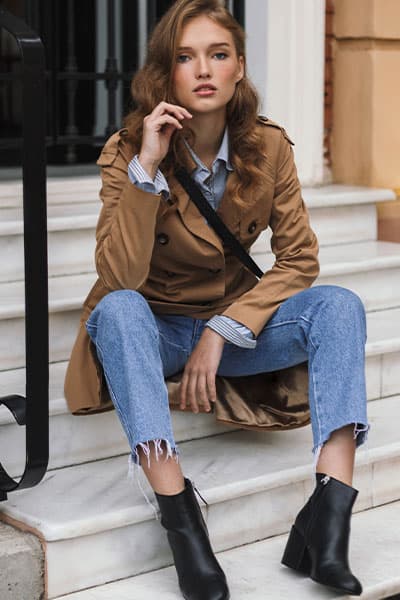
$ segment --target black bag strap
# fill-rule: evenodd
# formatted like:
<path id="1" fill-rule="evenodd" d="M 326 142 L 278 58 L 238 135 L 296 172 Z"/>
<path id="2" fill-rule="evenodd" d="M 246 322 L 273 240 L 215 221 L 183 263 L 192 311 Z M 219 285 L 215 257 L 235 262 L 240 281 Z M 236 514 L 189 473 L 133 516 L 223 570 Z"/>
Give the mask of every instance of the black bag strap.
<path id="1" fill-rule="evenodd" d="M 239 242 L 229 230 L 203 195 L 199 187 L 184 168 L 180 168 L 175 172 L 175 176 L 202 214 L 207 220 L 210 225 L 216 232 L 222 240 L 225 245 L 227 245 L 243 264 L 259 278 L 263 277 L 263 272 L 245 250 Z"/>

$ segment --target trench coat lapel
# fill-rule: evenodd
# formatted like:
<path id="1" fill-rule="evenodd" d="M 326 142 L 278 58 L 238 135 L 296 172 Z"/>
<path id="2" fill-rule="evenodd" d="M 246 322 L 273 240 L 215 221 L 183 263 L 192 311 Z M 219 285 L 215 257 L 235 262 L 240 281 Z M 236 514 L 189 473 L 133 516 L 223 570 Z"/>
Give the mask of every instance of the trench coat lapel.
<path id="1" fill-rule="evenodd" d="M 176 199 L 177 203 L 176 207 L 187 229 L 194 235 L 203 239 L 215 247 L 222 253 L 224 252 L 222 242 L 220 238 L 213 228 L 207 225 L 205 219 L 187 193 L 174 176 L 170 181 L 170 189 L 171 197 Z M 219 206 L 216 212 L 233 234 L 237 233 L 240 216 L 240 211 L 233 199 L 229 197 L 226 186 L 224 193 Z M 229 172 L 227 182 L 231 183 L 230 179 L 238 178 L 235 172 Z"/>
<path id="2" fill-rule="evenodd" d="M 241 207 L 238 202 L 237 198 L 231 197 L 227 191 L 228 186 L 236 186 L 238 177 L 235 171 L 228 173 L 227 184 L 219 206 L 216 212 L 221 219 L 225 224 L 233 235 L 238 236 L 239 230 L 239 225 L 241 217 Z"/>
<path id="3" fill-rule="evenodd" d="M 203 239 L 223 253 L 223 249 L 222 242 L 219 237 L 213 229 L 207 225 L 203 216 L 182 186 L 174 177 L 172 182 L 170 184 L 170 190 L 172 198 L 176 197 L 177 201 L 177 205 L 176 207 L 186 228 L 195 236 Z"/>

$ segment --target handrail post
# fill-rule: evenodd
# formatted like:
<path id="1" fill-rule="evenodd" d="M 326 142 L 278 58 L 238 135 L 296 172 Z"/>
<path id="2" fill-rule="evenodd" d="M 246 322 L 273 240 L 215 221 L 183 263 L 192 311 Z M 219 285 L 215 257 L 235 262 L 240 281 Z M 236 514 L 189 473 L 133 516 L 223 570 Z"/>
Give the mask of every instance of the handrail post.
<path id="1" fill-rule="evenodd" d="M 23 86 L 23 146 L 22 150 L 23 188 L 25 289 L 26 398 L 17 395 L 0 398 L 0 403 L 6 406 L 16 417 L 18 424 L 26 424 L 26 462 L 24 472 L 19 482 L 12 479 L 0 464 L 0 500 L 5 500 L 8 492 L 22 488 L 31 487 L 40 482 L 46 472 L 49 452 L 49 430 L 48 381 L 49 377 L 48 320 L 47 228 L 46 205 L 46 158 L 45 135 L 46 131 L 45 84 L 45 67 L 44 48 L 39 36 L 21 20 L 0 7 L 0 26 L 8 31 L 17 40 L 21 53 L 21 77 Z"/>

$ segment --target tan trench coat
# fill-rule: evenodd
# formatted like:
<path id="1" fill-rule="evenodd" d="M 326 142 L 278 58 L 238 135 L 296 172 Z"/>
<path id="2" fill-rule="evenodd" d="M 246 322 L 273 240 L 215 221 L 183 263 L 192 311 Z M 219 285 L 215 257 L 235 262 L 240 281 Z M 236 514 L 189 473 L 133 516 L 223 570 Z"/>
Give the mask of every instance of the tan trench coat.
<path id="1" fill-rule="evenodd" d="M 301 196 L 290 140 L 283 128 L 263 117 L 258 121 L 266 137 L 267 146 L 266 171 L 270 176 L 270 185 L 243 200 L 235 200 L 224 195 L 218 210 L 219 215 L 245 248 L 249 249 L 262 230 L 270 226 L 273 233 L 271 245 L 276 258 L 274 265 L 259 281 L 225 248 L 217 235 L 207 224 L 178 182 L 173 177 L 169 182 L 171 199 L 167 202 L 160 196 L 141 191 L 128 180 L 127 169 L 134 152 L 124 130 L 115 133 L 106 143 L 97 162 L 101 168 L 102 180 L 101 199 L 103 204 L 96 232 L 97 243 L 95 256 L 98 279 L 84 302 L 80 325 L 66 375 L 65 394 L 71 413 L 78 415 L 104 411 L 113 408 L 95 351 L 85 328 L 85 321 L 101 298 L 112 290 L 123 289 L 137 290 L 145 296 L 154 312 L 187 315 L 197 318 L 208 318 L 216 314 L 226 315 L 247 326 L 257 336 L 282 302 L 292 295 L 310 286 L 319 273 L 317 238 L 310 227 L 308 213 Z M 285 429 L 303 426 L 309 423 L 307 363 L 295 367 L 267 374 L 235 378 L 217 377 L 217 401 L 213 409 L 218 421 L 239 427 L 254 429 Z M 180 373 L 167 380 L 170 408 L 177 408 Z M 233 171 L 228 177 L 238 177 Z"/>

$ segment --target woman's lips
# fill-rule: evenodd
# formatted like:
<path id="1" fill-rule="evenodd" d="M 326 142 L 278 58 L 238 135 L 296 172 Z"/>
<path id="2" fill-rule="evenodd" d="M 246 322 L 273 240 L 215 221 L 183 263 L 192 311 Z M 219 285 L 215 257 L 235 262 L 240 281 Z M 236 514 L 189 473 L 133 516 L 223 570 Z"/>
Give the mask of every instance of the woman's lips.
<path id="1" fill-rule="evenodd" d="M 198 95 L 203 97 L 206 96 L 210 96 L 214 95 L 216 90 L 208 89 L 202 89 L 204 90 L 199 90 L 195 92 L 197 96 Z"/>
<path id="2" fill-rule="evenodd" d="M 201 96 L 210 96 L 216 93 L 216 88 L 212 87 L 204 86 L 204 87 L 195 88 L 194 93 Z"/>

